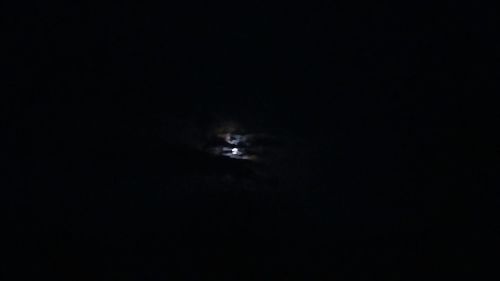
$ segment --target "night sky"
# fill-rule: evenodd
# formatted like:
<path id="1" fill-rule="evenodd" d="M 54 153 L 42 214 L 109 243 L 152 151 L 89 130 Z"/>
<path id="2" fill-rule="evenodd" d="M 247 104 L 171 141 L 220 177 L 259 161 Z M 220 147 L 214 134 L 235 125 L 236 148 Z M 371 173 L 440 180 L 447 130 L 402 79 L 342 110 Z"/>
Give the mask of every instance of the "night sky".
<path id="1" fill-rule="evenodd" d="M 270 3 L 265 1 L 221 3 L 185 1 L 158 4 L 124 1 L 94 5 L 74 1 L 56 4 L 12 1 L 0 4 L 2 34 L 1 118 L 3 122 L 2 169 L 5 173 L 0 184 L 3 237 L 0 252 L 7 262 L 0 265 L 0 280 L 180 280 L 426 280 L 430 277 L 476 280 L 498 280 L 489 272 L 497 263 L 489 254 L 499 255 L 494 246 L 499 227 L 495 213 L 498 202 L 498 109 L 487 97 L 495 92 L 498 70 L 494 67 L 498 45 L 494 24 L 495 10 L 485 5 L 429 1 L 354 3 L 347 4 L 333 1 Z M 250 137 L 251 141 L 235 149 L 216 134 L 229 132 Z M 252 156 L 251 160 L 232 158 L 212 151 L 223 146 Z"/>

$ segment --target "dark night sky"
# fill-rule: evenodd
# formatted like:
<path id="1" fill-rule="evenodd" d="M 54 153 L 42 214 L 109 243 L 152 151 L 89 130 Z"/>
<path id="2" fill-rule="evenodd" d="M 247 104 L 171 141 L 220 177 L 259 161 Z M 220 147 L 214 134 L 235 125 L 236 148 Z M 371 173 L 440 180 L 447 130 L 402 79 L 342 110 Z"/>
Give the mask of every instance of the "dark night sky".
<path id="1" fill-rule="evenodd" d="M 7 233 L 5 254 L 11 262 L 0 268 L 5 280 L 28 280 L 45 275 L 55 280 L 421 280 L 427 276 L 455 277 L 466 276 L 472 280 L 486 280 L 493 261 L 487 259 L 498 225 L 493 218 L 495 202 L 498 143 L 492 124 L 498 123 L 498 115 L 486 96 L 494 91 L 498 71 L 492 67 L 497 46 L 492 7 L 446 2 L 344 4 L 330 1 L 311 3 L 199 3 L 153 4 L 125 2 L 91 5 L 87 3 L 12 3 L 1 3 L 3 33 L 2 118 L 7 120 L 3 168 L 7 173 L 0 195 Z M 284 144 L 265 166 L 214 157 L 192 147 L 215 123 L 227 120 L 240 122 L 250 131 L 279 137 Z M 259 170 L 261 174 L 248 176 L 251 169 Z"/>

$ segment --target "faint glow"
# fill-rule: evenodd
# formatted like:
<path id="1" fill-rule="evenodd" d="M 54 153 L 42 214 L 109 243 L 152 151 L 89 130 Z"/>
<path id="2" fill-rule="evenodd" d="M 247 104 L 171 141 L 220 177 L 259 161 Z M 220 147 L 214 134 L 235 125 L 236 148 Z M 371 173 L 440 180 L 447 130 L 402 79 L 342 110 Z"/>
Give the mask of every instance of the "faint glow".
<path id="1" fill-rule="evenodd" d="M 241 143 L 241 142 L 246 140 L 245 139 L 243 136 L 235 134 L 226 134 L 225 137 L 224 136 L 226 142 L 233 145 L 237 145 Z"/>
<path id="2" fill-rule="evenodd" d="M 236 128 L 230 129 L 232 130 L 227 129 L 216 132 L 214 140 L 217 139 L 217 144 L 209 149 L 213 154 L 222 156 L 234 159 L 247 160 L 257 160 L 257 156 L 253 155 L 250 149 L 252 147 L 251 136 L 247 134 L 243 134 L 236 132 Z"/>

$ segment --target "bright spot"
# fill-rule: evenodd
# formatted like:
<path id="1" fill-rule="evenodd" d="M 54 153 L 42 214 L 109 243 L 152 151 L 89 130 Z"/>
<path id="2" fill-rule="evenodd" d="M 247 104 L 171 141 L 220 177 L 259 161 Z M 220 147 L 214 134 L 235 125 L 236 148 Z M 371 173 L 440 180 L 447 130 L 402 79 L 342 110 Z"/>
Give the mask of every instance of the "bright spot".
<path id="1" fill-rule="evenodd" d="M 231 151 L 233 152 L 231 153 L 235 155 L 238 154 L 238 149 L 236 148 L 233 148 Z"/>

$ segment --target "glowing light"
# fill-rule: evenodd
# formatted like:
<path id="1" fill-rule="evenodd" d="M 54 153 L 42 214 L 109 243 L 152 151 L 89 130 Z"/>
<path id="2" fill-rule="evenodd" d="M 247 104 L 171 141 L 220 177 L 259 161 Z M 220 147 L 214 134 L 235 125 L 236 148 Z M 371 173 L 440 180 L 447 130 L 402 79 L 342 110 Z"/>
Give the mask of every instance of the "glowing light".
<path id="1" fill-rule="evenodd" d="M 238 153 L 238 149 L 236 148 L 234 148 L 231 150 L 233 155 L 239 154 Z"/>
<path id="2" fill-rule="evenodd" d="M 244 141 L 244 137 L 240 135 L 232 134 L 226 134 L 225 139 L 226 142 L 232 145 L 237 145 L 241 142 Z"/>

